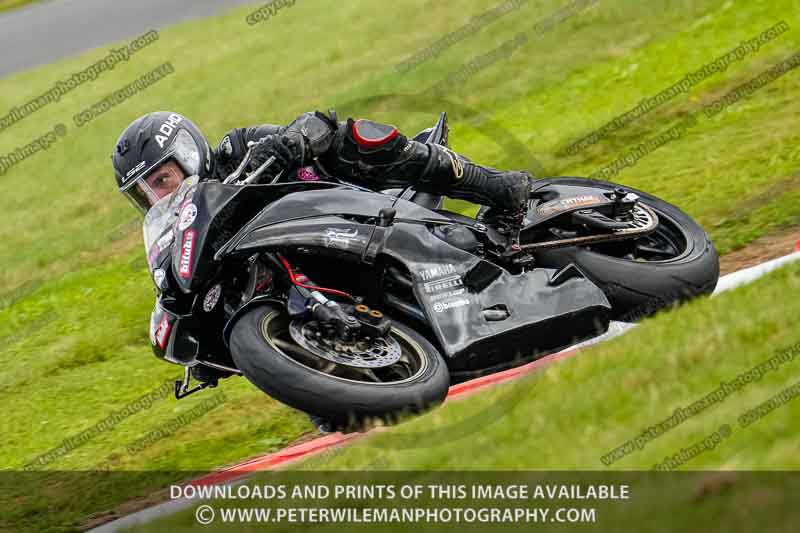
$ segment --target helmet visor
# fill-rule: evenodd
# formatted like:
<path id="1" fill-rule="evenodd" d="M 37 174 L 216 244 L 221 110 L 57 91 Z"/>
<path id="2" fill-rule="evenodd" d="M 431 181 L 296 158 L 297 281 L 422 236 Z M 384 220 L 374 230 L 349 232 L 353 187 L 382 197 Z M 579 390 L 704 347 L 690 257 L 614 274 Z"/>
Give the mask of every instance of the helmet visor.
<path id="1" fill-rule="evenodd" d="M 123 193 L 135 207 L 144 214 L 160 199 L 157 193 L 151 189 L 145 179 L 141 179 L 134 183 L 133 186 L 123 192 Z"/>
<path id="2" fill-rule="evenodd" d="M 198 174 L 200 163 L 200 149 L 188 130 L 182 129 L 177 132 L 174 140 L 160 159 L 148 167 L 143 169 L 126 184 L 120 190 L 132 203 L 138 210 L 145 213 L 162 197 L 172 191 L 163 192 L 159 194 L 148 185 L 147 180 L 150 175 L 169 160 L 174 160 L 180 167 L 184 174 L 184 177 Z"/>

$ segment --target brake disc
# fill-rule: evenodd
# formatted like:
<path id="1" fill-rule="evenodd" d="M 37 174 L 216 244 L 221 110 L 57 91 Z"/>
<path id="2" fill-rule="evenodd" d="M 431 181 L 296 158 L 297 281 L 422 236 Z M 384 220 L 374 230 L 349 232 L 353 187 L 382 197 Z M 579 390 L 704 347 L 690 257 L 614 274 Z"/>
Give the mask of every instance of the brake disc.
<path id="1" fill-rule="evenodd" d="M 379 368 L 391 366 L 399 360 L 402 354 L 401 346 L 392 336 L 373 338 L 368 341 L 346 342 L 335 339 L 327 340 L 321 335 L 316 335 L 319 331 L 319 324 L 316 320 L 308 322 L 294 319 L 290 324 L 289 329 L 290 336 L 300 346 L 318 357 L 341 365 L 360 368 Z"/>

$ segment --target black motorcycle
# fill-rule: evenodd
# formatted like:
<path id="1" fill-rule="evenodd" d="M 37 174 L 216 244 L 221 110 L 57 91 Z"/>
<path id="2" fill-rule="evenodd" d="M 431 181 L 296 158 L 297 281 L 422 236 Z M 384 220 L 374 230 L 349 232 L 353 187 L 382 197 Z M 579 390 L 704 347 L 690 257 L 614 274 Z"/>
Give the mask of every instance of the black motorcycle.
<path id="1" fill-rule="evenodd" d="M 185 367 L 184 379 L 175 383 L 177 399 L 218 384 L 219 378 L 242 375 L 275 399 L 343 427 L 367 419 L 419 411 L 443 401 L 450 383 L 518 365 L 606 331 L 610 320 L 632 321 L 662 308 L 713 291 L 719 275 L 718 256 L 706 233 L 680 209 L 644 192 L 606 182 L 577 178 L 547 178 L 536 181 L 522 231 L 515 235 L 483 210 L 475 219 L 441 209 L 442 198 L 412 189 L 376 192 L 328 176 L 325 180 L 257 183 L 269 160 L 250 176 L 242 176 L 249 156 L 225 182 L 187 179 L 178 191 L 160 201 L 147 214 L 144 227 L 149 267 L 160 295 L 151 318 L 151 339 L 156 356 Z M 443 113 L 436 125 L 416 137 L 423 142 L 447 144 L 447 120 Z M 192 388 L 191 377 L 201 382 Z"/>

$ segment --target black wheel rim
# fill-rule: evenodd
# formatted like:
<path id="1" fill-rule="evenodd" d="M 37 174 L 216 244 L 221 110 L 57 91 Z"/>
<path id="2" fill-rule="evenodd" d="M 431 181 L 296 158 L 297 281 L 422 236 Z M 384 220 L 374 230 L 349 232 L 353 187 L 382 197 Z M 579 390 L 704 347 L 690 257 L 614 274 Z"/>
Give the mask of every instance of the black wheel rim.
<path id="1" fill-rule="evenodd" d="M 647 204 L 649 208 L 656 212 L 659 218 L 659 223 L 657 228 L 649 234 L 639 237 L 617 242 L 600 243 L 585 247 L 591 251 L 624 260 L 639 262 L 663 262 L 675 260 L 689 253 L 691 241 L 682 226 L 669 215 L 651 205 Z"/>
<path id="2" fill-rule="evenodd" d="M 388 367 L 374 369 L 349 367 L 322 359 L 299 345 L 293 340 L 289 332 L 289 319 L 285 312 L 272 311 L 262 319 L 260 332 L 265 341 L 280 355 L 305 368 L 310 371 L 343 381 L 380 386 L 385 385 L 397 385 L 413 381 L 425 372 L 430 362 L 428 353 L 413 339 L 404 332 L 393 326 L 390 334 L 400 344 L 402 353 L 400 360 Z"/>

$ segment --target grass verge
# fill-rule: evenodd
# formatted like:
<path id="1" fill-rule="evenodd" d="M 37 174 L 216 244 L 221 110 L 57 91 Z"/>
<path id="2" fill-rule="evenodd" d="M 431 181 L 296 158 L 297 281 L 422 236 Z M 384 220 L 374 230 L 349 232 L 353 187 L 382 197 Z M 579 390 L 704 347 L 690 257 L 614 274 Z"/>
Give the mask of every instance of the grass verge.
<path id="1" fill-rule="evenodd" d="M 0 157 L 64 123 L 68 132 L 57 144 L 7 169 L 0 180 L 4 224 L 0 226 L 0 326 L 1 400 L 14 407 L 0 422 L 0 469 L 15 470 L 176 375 L 177 368 L 156 362 L 147 349 L 147 325 L 153 294 L 141 265 L 141 247 L 132 211 L 114 188 L 108 156 L 121 129 L 137 116 L 155 109 L 174 109 L 191 117 L 215 140 L 233 127 L 264 122 L 286 123 L 307 109 L 341 106 L 340 112 L 390 121 L 411 133 L 431 124 L 440 110 L 451 111 L 453 147 L 480 162 L 510 167 L 535 165 L 547 174 L 590 174 L 776 63 L 800 49 L 794 2 L 747 3 L 713 0 L 642 3 L 631 0 L 607 0 L 573 16 L 439 95 L 419 93 L 561 9 L 565 3 L 555 0 L 524 4 L 517 13 L 468 37 L 406 75 L 392 67 L 496 4 L 491 0 L 471 0 L 454 13 L 451 5 L 413 0 L 383 6 L 377 16 L 363 0 L 345 3 L 319 0 L 298 3 L 255 27 L 245 23 L 248 8 L 162 30 L 159 41 L 108 72 L 0 132 Z M 708 229 L 721 252 L 728 252 L 776 229 L 799 224 L 797 101 L 798 73 L 791 72 L 621 172 L 616 180 L 657 194 L 685 209 Z M 241 380 L 223 383 L 227 402 L 137 454 L 128 453 L 128 445 L 198 406 L 203 398 L 162 402 L 129 418 L 46 467 L 51 470 L 89 470 L 103 463 L 122 470 L 201 470 L 280 447 L 311 430 L 302 416 L 269 400 Z M 544 445 L 562 434 L 597 438 L 598 448 L 621 444 L 622 430 L 608 438 L 601 408 L 561 378 L 540 408 L 516 416 L 532 418 L 542 433 L 499 431 L 492 437 L 524 442 L 537 453 L 519 456 L 523 468 L 532 460 L 589 468 L 590 458 L 566 447 Z M 585 151 L 572 156 L 558 155 L 571 143 L 782 19 L 791 29 L 746 58 Z M 623 383 L 637 394 L 669 399 L 716 375 L 713 364 L 681 365 L 668 379 L 643 366 L 602 365 L 575 367 L 598 384 Z M 103 48 L 0 80 L 0 117 L 107 54 Z M 167 60 L 177 72 L 79 128 L 72 117 Z M 785 319 L 764 311 L 791 288 L 787 281 L 757 308 L 748 299 L 729 299 L 739 326 L 757 315 Z M 714 323 L 692 313 L 682 329 L 704 339 L 734 318 L 706 302 L 697 303 L 722 314 Z M 792 465 L 784 448 L 774 452 L 735 456 L 746 467 Z M 754 356 L 731 345 L 695 344 L 694 358 L 703 363 L 703 352 L 737 360 Z M 636 403 L 619 391 L 617 421 L 634 434 Z M 488 469 L 513 461 L 507 444 L 479 459 Z M 471 408 L 466 404 L 426 416 L 416 424 L 426 424 Z M 448 463 L 447 453 L 420 455 L 420 467 Z M 650 326 L 654 339 L 670 340 L 681 331 Z M 560 401 L 574 407 L 575 420 L 554 416 Z M 746 330 L 766 343 L 777 329 L 761 322 L 764 331 Z M 753 445 L 776 450 L 763 435 L 752 431 Z M 340 466 L 354 466 L 361 457 L 347 454 Z M 388 94 L 412 95 L 372 102 L 369 97 Z M 114 493 L 120 502 L 137 494 L 123 490 Z M 625 340 L 614 349 L 642 350 Z M 703 459 L 716 466 L 720 459 L 712 453 Z M 315 46 L 287 46 L 300 39 Z"/>

